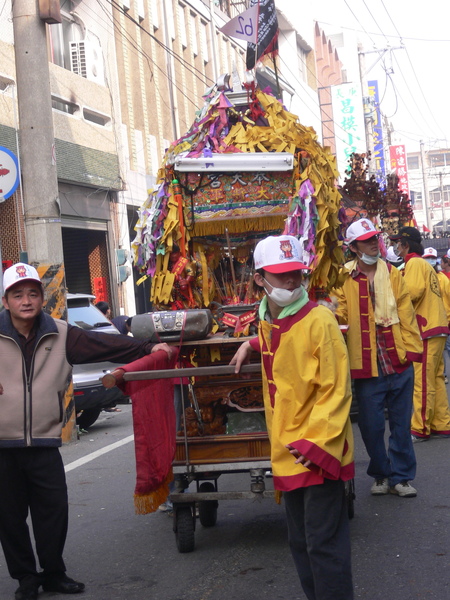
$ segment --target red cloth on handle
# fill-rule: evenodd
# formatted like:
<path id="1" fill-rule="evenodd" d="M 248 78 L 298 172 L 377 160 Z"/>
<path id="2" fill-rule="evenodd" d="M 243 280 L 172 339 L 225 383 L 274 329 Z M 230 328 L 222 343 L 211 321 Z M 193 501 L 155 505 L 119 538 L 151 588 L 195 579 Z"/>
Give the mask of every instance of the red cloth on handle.
<path id="1" fill-rule="evenodd" d="M 132 409 L 135 444 L 136 468 L 136 484 L 134 497 L 136 513 L 143 514 L 156 511 L 159 505 L 165 501 L 169 493 L 169 483 L 173 477 L 171 467 L 175 452 L 176 424 L 174 406 L 174 379 L 157 379 L 125 382 L 119 387 L 132 398 Z M 166 352 L 161 350 L 148 355 L 121 368 L 126 372 L 133 372 L 174 368 L 177 360 L 178 352 L 174 349 L 170 361 Z"/>

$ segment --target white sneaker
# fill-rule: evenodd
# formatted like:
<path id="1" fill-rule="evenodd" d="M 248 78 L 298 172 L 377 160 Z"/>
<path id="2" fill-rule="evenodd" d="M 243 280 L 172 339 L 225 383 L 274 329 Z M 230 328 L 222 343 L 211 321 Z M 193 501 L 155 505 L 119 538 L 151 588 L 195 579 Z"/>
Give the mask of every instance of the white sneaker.
<path id="1" fill-rule="evenodd" d="M 374 483 L 371 488 L 371 494 L 374 495 L 385 495 L 389 493 L 389 487 L 388 478 L 383 478 L 379 479 L 376 479 Z"/>
<path id="2" fill-rule="evenodd" d="M 398 495 L 401 497 L 417 497 L 417 490 L 409 484 L 406 480 L 405 482 L 401 482 L 390 488 L 390 493 Z"/>
<path id="3" fill-rule="evenodd" d="M 172 502 L 168 499 L 167 501 L 162 504 L 158 507 L 158 510 L 162 512 L 169 512 L 173 510 L 173 506 Z"/>

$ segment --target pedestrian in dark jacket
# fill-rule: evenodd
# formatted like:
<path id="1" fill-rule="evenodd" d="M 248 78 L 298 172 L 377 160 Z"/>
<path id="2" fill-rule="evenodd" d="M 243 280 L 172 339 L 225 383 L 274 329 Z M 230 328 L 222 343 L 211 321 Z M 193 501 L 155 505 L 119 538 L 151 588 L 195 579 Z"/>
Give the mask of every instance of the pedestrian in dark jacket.
<path id="1" fill-rule="evenodd" d="M 73 364 L 96 362 L 108 360 L 127 363 L 157 350 L 165 350 L 170 356 L 171 350 L 167 344 L 155 344 L 126 337 L 90 332 L 70 325 L 43 312 L 43 287 L 36 269 L 24 263 L 17 263 L 5 271 L 3 281 L 4 294 L 2 301 L 5 310 L 0 315 L 0 465 L 0 539 L 10 575 L 20 583 L 15 593 L 15 600 L 36 600 L 40 585 L 44 590 L 70 594 L 83 592 L 85 585 L 68 577 L 62 555 L 68 527 L 68 500 L 64 468 L 59 449 L 63 424 L 65 390 L 70 379 Z M 31 516 L 37 555 L 42 572 L 38 573 L 27 521 L 28 511 Z"/>

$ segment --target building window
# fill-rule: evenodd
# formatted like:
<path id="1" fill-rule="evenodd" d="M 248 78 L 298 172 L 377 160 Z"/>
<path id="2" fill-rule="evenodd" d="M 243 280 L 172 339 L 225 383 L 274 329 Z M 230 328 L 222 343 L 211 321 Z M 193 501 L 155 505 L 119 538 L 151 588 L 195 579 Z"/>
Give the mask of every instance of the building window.
<path id="1" fill-rule="evenodd" d="M 202 21 L 201 20 L 200 36 L 202 56 L 204 62 L 206 65 L 209 61 L 208 43 L 207 28 L 208 26 L 206 22 Z"/>
<path id="2" fill-rule="evenodd" d="M 159 17 L 158 0 L 151 0 L 151 4 L 152 22 L 154 29 L 158 29 L 159 27 Z"/>
<path id="3" fill-rule="evenodd" d="M 73 115 L 79 111 L 79 106 L 76 104 L 59 97 L 51 95 L 52 107 L 53 109 L 62 112 Z"/>
<path id="4" fill-rule="evenodd" d="M 418 211 L 423 209 L 422 193 L 420 192 L 410 191 L 411 204 L 414 210 Z"/>
<path id="5" fill-rule="evenodd" d="M 445 154 L 439 153 L 433 153 L 428 154 L 429 162 L 430 167 L 438 167 L 445 166 Z"/>
<path id="6" fill-rule="evenodd" d="M 187 37 L 187 33 L 185 17 L 185 6 L 179 3 L 178 8 L 179 21 L 179 25 L 181 32 L 181 41 L 183 49 L 186 49 L 188 45 Z"/>
<path id="7" fill-rule="evenodd" d="M 190 34 L 192 47 L 192 51 L 195 57 L 198 55 L 198 51 L 197 30 L 197 21 L 196 14 L 191 12 L 190 15 Z"/>
<path id="8" fill-rule="evenodd" d="M 109 116 L 92 110 L 87 108 L 83 108 L 83 118 L 87 121 L 91 122 L 104 127 L 110 124 L 111 120 Z"/>
<path id="9" fill-rule="evenodd" d="M 408 170 L 418 170 L 420 167 L 419 161 L 419 157 L 417 156 L 408 156 L 407 159 L 407 164 Z"/>
<path id="10" fill-rule="evenodd" d="M 139 20 L 141 21 L 145 19 L 145 14 L 144 1 L 142 0 L 137 0 L 137 8 Z"/>
<path id="11" fill-rule="evenodd" d="M 174 41 L 176 36 L 175 31 L 175 26 L 174 13 L 173 9 L 172 0 L 170 0 L 166 2 L 166 8 L 167 12 L 166 15 L 168 26 L 169 34 L 172 41 Z"/>
<path id="12" fill-rule="evenodd" d="M 74 10 L 73 3 L 68 0 L 61 0 L 61 9 L 62 23 L 54 24 L 48 26 L 48 40 L 50 57 L 49 58 L 50 62 L 64 68 L 71 70 L 70 45 L 70 41 L 79 41 L 83 39 L 84 35 L 81 25 L 74 20 L 70 13 Z"/>

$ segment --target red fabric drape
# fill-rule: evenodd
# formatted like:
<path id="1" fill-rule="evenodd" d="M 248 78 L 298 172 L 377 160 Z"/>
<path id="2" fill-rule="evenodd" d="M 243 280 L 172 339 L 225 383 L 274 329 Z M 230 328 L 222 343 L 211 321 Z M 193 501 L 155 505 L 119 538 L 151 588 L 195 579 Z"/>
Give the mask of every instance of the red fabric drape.
<path id="1" fill-rule="evenodd" d="M 136 468 L 137 477 L 134 498 L 136 513 L 143 514 L 156 511 L 159 505 L 166 500 L 169 492 L 169 483 L 172 478 L 172 471 L 171 467 L 175 452 L 176 425 L 174 407 L 174 379 L 169 379 L 133 381 L 123 383 L 120 387 L 132 400 L 132 409 L 135 444 Z M 121 368 L 126 372 L 132 372 L 175 368 L 178 352 L 173 349 L 173 354 L 170 361 L 165 351 L 158 351 L 131 363 Z"/>

